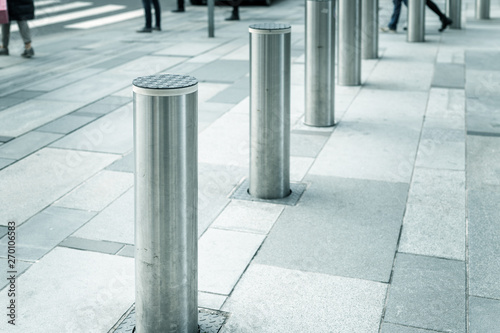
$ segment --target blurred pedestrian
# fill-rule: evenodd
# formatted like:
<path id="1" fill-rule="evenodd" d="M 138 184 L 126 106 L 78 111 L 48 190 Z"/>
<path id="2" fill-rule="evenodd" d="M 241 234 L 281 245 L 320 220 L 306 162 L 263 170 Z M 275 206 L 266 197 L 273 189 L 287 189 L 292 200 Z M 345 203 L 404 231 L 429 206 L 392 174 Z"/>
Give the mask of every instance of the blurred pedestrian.
<path id="1" fill-rule="evenodd" d="M 381 27 L 382 32 L 390 32 L 395 33 L 397 30 L 397 25 L 399 20 L 402 3 L 404 3 L 407 7 L 407 0 L 393 0 L 394 7 L 393 9 L 393 13 L 391 17 L 390 21 L 387 27 Z M 440 32 L 444 31 L 447 27 L 453 23 L 451 19 L 445 16 L 434 2 L 430 0 L 426 0 L 426 4 L 433 12 L 437 14 L 440 19 L 442 25 L 440 29 L 438 29 Z"/>
<path id="2" fill-rule="evenodd" d="M 145 13 L 145 26 L 141 29 L 136 31 L 139 33 L 150 33 L 154 30 L 157 31 L 161 31 L 161 11 L 160 7 L 159 0 L 142 0 Z M 153 29 L 152 24 L 151 4 L 153 4 L 155 13 L 155 23 L 156 23 Z"/>
<path id="3" fill-rule="evenodd" d="M 230 21 L 236 20 L 240 20 L 239 15 L 239 6 L 240 0 L 231 0 L 230 3 L 230 4 L 232 7 L 232 11 L 231 16 L 225 19 L 225 20 Z"/>
<path id="4" fill-rule="evenodd" d="M 24 52 L 20 55 L 26 58 L 30 58 L 34 56 L 34 50 L 31 45 L 31 32 L 27 21 L 34 18 L 34 5 L 33 0 L 7 0 L 9 22 L 5 24 L 2 24 L 1 31 L 2 29 L 2 46 L 0 49 L 0 55 L 9 55 L 8 45 L 9 45 L 11 21 L 16 21 L 25 47 Z"/>
<path id="5" fill-rule="evenodd" d="M 180 13 L 185 12 L 184 1 L 185 0 L 177 0 L 177 9 L 170 11 L 173 13 Z"/>

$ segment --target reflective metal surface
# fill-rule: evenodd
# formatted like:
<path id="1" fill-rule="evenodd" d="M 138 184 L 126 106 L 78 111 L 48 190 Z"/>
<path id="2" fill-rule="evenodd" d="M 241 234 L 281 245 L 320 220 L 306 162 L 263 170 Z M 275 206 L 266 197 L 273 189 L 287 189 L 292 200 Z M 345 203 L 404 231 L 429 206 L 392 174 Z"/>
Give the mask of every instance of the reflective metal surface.
<path id="1" fill-rule="evenodd" d="M 262 24 L 250 26 L 250 160 L 249 191 L 252 196 L 263 199 L 273 199 L 287 197 L 290 193 L 290 105 L 291 37 L 290 27 L 286 25 L 272 24 Z"/>
<path id="2" fill-rule="evenodd" d="M 305 117 L 304 124 L 312 126 L 334 126 L 334 100 L 335 78 L 335 32 L 334 1 L 330 0 L 324 1 L 306 0 L 305 49 Z"/>
<path id="3" fill-rule="evenodd" d="M 476 9 L 475 13 L 476 19 L 489 19 L 490 17 L 490 0 L 476 0 Z"/>
<path id="4" fill-rule="evenodd" d="M 425 0 L 408 0 L 408 16 L 407 39 L 408 42 L 425 42 Z"/>
<path id="5" fill-rule="evenodd" d="M 193 333 L 198 332 L 197 275 L 197 198 L 198 194 L 197 161 L 197 90 L 184 95 L 156 96 L 142 95 L 134 91 L 134 138 L 135 160 L 135 252 L 136 274 L 136 333 L 177 332 Z M 155 93 L 162 90 L 154 89 Z"/>
<path id="6" fill-rule="evenodd" d="M 451 29 L 461 29 L 461 13 L 462 1 L 460 0 L 447 0 L 446 3 L 446 16 L 450 18 L 453 22 L 450 26 Z"/>
<path id="7" fill-rule="evenodd" d="M 378 37 L 379 29 L 378 18 L 378 14 L 379 0 L 362 0 L 362 23 L 361 21 L 362 29 L 362 44 L 361 48 L 362 52 L 362 59 L 378 59 Z"/>
<path id="8" fill-rule="evenodd" d="M 338 0 L 337 10 L 338 32 L 338 84 L 344 86 L 355 86 L 361 84 L 361 0 Z"/>

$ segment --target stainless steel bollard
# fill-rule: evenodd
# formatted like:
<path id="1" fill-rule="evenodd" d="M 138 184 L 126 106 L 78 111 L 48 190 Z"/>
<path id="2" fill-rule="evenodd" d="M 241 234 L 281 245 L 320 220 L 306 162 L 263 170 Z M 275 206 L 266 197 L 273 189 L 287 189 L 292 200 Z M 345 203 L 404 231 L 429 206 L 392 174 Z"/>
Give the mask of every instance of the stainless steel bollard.
<path id="1" fill-rule="evenodd" d="M 249 27 L 250 37 L 250 159 L 249 192 L 252 196 L 263 199 L 271 199 L 284 198 L 290 194 L 290 101 L 291 45 L 291 26 L 286 24 L 270 23 L 253 24 Z"/>
<path id="2" fill-rule="evenodd" d="M 426 0 L 408 0 L 408 15 L 407 38 L 407 42 L 425 42 L 425 8 Z"/>
<path id="3" fill-rule="evenodd" d="M 197 275 L 197 204 L 198 197 L 197 158 L 197 79 L 188 76 L 166 74 L 162 75 L 139 77 L 133 81 L 134 103 L 135 193 L 135 261 L 136 283 L 136 333 L 174 332 L 193 333 L 198 332 Z"/>
<path id="4" fill-rule="evenodd" d="M 338 84 L 342 86 L 355 86 L 361 84 L 361 0 L 339 0 L 337 13 L 338 27 Z"/>
<path id="5" fill-rule="evenodd" d="M 208 14 L 208 37 L 215 37 L 215 32 L 214 34 L 215 29 L 214 20 L 214 6 L 215 0 L 207 0 Z"/>
<path id="6" fill-rule="evenodd" d="M 453 22 L 450 26 L 451 29 L 461 29 L 461 0 L 447 0 L 446 3 L 446 16 L 448 16 Z"/>
<path id="7" fill-rule="evenodd" d="M 379 29 L 378 22 L 378 12 L 379 0 L 362 0 L 362 7 L 361 11 L 362 19 L 361 26 L 362 24 L 362 41 L 361 45 L 362 55 L 362 59 L 378 59 L 378 33 Z"/>
<path id="8" fill-rule="evenodd" d="M 475 15 L 476 19 L 490 19 L 490 0 L 476 0 L 476 8 Z"/>
<path id="9" fill-rule="evenodd" d="M 334 125 L 334 100 L 335 78 L 335 31 L 334 0 L 306 0 L 305 54 L 305 117 L 304 124 L 312 126 L 325 127 Z"/>

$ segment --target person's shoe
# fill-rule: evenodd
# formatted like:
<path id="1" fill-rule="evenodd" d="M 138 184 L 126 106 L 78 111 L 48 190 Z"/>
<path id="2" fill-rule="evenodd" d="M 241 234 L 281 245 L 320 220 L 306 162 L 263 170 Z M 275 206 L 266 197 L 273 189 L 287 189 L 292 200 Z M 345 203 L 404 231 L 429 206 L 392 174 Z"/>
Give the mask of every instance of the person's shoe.
<path id="1" fill-rule="evenodd" d="M 235 21 L 240 20 L 239 15 L 234 15 L 233 13 L 232 15 L 224 20 L 229 21 Z"/>
<path id="2" fill-rule="evenodd" d="M 151 33 L 153 29 L 151 28 L 143 27 L 143 28 L 136 31 L 136 32 L 141 33 Z"/>
<path id="3" fill-rule="evenodd" d="M 406 31 L 407 31 L 407 27 L 403 27 L 403 30 Z"/>
<path id="4" fill-rule="evenodd" d="M 8 48 L 0 48 L 0 55 L 3 55 L 8 56 L 9 54 Z"/>
<path id="5" fill-rule="evenodd" d="M 444 31 L 447 27 L 453 23 L 453 21 L 449 18 L 445 17 L 445 18 L 441 20 L 442 24 L 441 28 L 439 29 L 439 33 L 440 32 Z"/>
<path id="6" fill-rule="evenodd" d="M 180 8 L 170 11 L 173 13 L 181 13 L 185 12 L 185 9 L 178 9 Z"/>
<path id="7" fill-rule="evenodd" d="M 161 31 L 161 27 L 157 26 L 152 29 L 155 31 Z"/>
<path id="8" fill-rule="evenodd" d="M 390 29 L 389 27 L 382 27 L 379 29 L 383 32 L 388 33 L 388 32 L 390 33 L 394 33 L 398 32 L 394 29 Z"/>
<path id="9" fill-rule="evenodd" d="M 34 55 L 34 50 L 32 47 L 28 49 L 25 49 L 23 53 L 21 55 L 22 57 L 27 58 L 32 58 Z"/>

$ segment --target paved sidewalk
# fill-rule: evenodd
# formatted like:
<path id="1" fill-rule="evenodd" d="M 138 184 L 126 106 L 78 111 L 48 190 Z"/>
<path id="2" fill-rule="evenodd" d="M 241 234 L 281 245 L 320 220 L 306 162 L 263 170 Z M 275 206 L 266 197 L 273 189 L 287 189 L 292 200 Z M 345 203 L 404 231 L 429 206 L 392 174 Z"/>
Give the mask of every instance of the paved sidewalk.
<path id="1" fill-rule="evenodd" d="M 163 72 L 189 74 L 199 78 L 199 307 L 227 312 L 230 317 L 221 332 L 357 332 L 408 333 L 443 332 L 495 333 L 500 331 L 500 83 L 500 0 L 492 0 L 491 20 L 475 21 L 473 0 L 463 0 L 463 29 L 438 33 L 439 19 L 427 10 L 426 43 L 407 43 L 402 24 L 398 34 L 380 34 L 380 59 L 362 61 L 362 87 L 336 87 L 336 127 L 319 129 L 302 125 L 304 97 L 304 2 L 281 0 L 268 7 L 242 7 L 240 22 L 225 22 L 229 8 L 216 8 L 216 38 L 207 39 L 206 8 L 190 6 L 185 14 L 164 13 L 164 32 L 137 35 L 142 18 L 86 31 L 67 32 L 33 39 L 37 56 L 29 61 L 18 56 L 14 46 L 22 44 L 13 33 L 10 56 L 0 58 L 0 271 L 0 307 L 4 309 L 0 327 L 1 332 L 108 332 L 134 303 L 134 266 L 132 105 L 131 82 L 135 77 Z M 306 184 L 307 188 L 296 206 L 230 199 L 231 192 L 248 176 L 249 133 L 248 64 L 248 24 L 270 21 L 292 23 L 292 90 L 291 181 Z M 9 288 L 7 222 L 16 221 L 16 326 L 8 325 Z M 380 25 L 388 23 L 392 1 L 380 0 Z M 445 1 L 436 1 L 443 10 Z"/>

